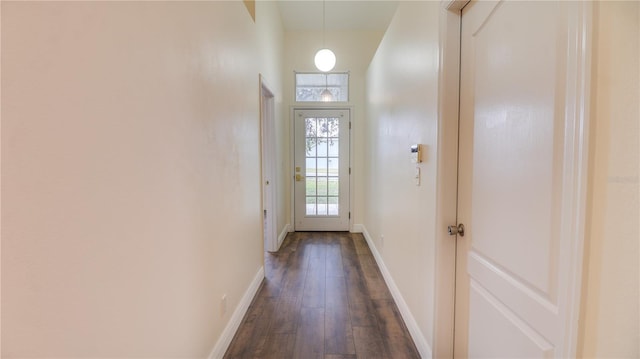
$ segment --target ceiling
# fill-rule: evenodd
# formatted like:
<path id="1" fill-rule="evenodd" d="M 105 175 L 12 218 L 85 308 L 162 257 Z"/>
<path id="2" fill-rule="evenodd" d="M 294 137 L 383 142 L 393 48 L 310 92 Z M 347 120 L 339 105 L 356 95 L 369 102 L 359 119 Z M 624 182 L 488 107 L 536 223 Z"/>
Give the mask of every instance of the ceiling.
<path id="1" fill-rule="evenodd" d="M 361 0 L 357 1 L 337 0 L 329 0 L 325 2 L 326 20 L 326 31 L 339 30 L 386 30 L 395 12 L 397 5 L 397 1 Z M 322 30 L 323 1 L 313 0 L 278 0 L 278 5 L 285 30 Z"/>

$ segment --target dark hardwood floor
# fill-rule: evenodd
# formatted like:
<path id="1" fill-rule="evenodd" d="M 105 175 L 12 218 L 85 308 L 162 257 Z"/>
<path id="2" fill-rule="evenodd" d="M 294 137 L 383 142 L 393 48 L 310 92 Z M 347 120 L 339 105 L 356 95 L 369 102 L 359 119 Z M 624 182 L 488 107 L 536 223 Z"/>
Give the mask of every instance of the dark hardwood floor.
<path id="1" fill-rule="evenodd" d="M 326 359 L 379 358 L 416 358 L 420 357 L 372 255 L 362 235 L 343 232 L 296 232 L 288 235 L 278 253 L 264 255 L 266 278 L 246 314 L 224 358 L 322 358 Z"/>

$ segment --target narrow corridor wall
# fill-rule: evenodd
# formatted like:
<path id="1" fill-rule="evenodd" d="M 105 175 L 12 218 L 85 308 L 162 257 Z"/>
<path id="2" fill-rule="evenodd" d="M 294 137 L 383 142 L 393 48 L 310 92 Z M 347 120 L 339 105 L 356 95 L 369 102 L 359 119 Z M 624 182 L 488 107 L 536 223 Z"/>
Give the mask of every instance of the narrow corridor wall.
<path id="1" fill-rule="evenodd" d="M 2 2 L 2 357 L 206 357 L 220 336 L 238 302 L 262 266 L 262 235 L 261 231 L 258 84 L 260 54 L 256 25 L 241 2 Z M 221 296 L 227 297 L 227 313 L 222 313 Z"/>
<path id="2" fill-rule="evenodd" d="M 284 31 L 277 3 L 273 1 L 258 1 L 255 3 L 256 9 L 256 27 L 260 57 L 259 64 L 260 73 L 274 95 L 275 140 L 276 146 L 276 175 L 275 180 L 277 209 L 277 233 L 282 234 L 288 227 L 290 220 L 290 177 L 289 152 L 288 113 L 285 109 L 284 101 L 283 84 Z"/>
<path id="3" fill-rule="evenodd" d="M 436 181 L 438 137 L 439 17 L 440 4 L 436 2 L 401 2 L 397 11 L 370 65 L 367 75 L 366 117 L 364 134 L 366 159 L 365 163 L 364 224 L 366 233 L 381 256 L 421 333 L 415 340 L 423 355 L 430 355 L 433 345 L 436 235 L 435 227 L 436 209 Z M 411 163 L 410 146 L 414 144 L 423 144 L 424 160 L 421 164 Z M 420 184 L 416 185 L 415 172 L 417 167 L 421 172 Z"/>
<path id="4" fill-rule="evenodd" d="M 611 1 L 594 3 L 592 71 L 590 161 L 586 236 L 578 356 L 586 358 L 603 357 L 637 358 L 640 351 L 639 258 L 640 254 L 638 219 L 640 206 L 638 179 L 640 164 L 639 138 L 640 108 L 637 100 L 640 96 L 640 7 L 637 2 Z M 413 165 L 408 163 L 408 145 L 412 143 L 427 143 L 427 163 L 421 166 L 424 187 L 424 176 L 434 177 L 430 161 L 438 158 L 437 148 L 443 149 L 443 143 L 435 143 L 436 119 L 436 85 L 437 49 L 437 4 L 402 3 L 371 64 L 367 77 L 367 112 L 365 153 L 369 154 L 364 176 L 369 179 L 365 193 L 365 227 L 422 331 L 424 341 L 432 348 L 446 344 L 434 337 L 433 331 L 435 314 L 433 307 L 435 246 L 433 221 L 436 200 L 430 188 L 413 187 Z"/>
<path id="5" fill-rule="evenodd" d="M 587 214 L 587 234 L 585 242 L 585 270 L 583 276 L 583 296 L 581 306 L 581 329 L 578 356 L 586 358 L 638 358 L 640 354 L 640 221 L 640 112 L 640 3 L 620 1 L 594 2 L 594 21 L 591 126 L 589 207 Z"/>

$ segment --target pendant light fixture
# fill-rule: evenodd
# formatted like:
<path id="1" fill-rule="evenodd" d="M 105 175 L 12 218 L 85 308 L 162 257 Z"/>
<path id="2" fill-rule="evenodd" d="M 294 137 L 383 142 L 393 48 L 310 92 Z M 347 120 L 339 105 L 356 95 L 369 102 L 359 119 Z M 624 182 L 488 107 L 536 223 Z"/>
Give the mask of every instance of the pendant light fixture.
<path id="1" fill-rule="evenodd" d="M 334 53 L 330 49 L 326 48 L 325 43 L 325 0 L 323 0 L 323 48 L 316 53 L 314 60 L 316 66 L 320 71 L 325 72 L 331 71 L 334 67 L 336 62 L 336 57 Z"/>
<path id="2" fill-rule="evenodd" d="M 329 102 L 333 101 L 333 96 L 331 92 L 327 89 L 326 89 L 321 92 L 321 101 L 324 102 Z"/>
<path id="3" fill-rule="evenodd" d="M 329 102 L 333 101 L 333 95 L 329 89 L 328 91 L 328 78 L 327 80 L 328 75 L 326 73 L 325 75 L 325 89 L 321 92 L 320 97 L 322 102 Z"/>

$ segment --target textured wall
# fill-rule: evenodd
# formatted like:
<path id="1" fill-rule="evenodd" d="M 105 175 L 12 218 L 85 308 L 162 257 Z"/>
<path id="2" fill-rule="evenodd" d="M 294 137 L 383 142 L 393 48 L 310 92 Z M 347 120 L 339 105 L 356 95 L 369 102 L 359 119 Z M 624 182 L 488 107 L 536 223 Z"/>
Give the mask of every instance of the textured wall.
<path id="1" fill-rule="evenodd" d="M 432 346 L 434 319 L 435 246 L 436 240 L 435 220 L 436 216 L 437 122 L 438 118 L 439 2 L 404 2 L 399 5 L 396 13 L 374 57 L 367 74 L 367 109 L 365 127 L 365 165 L 364 224 L 399 289 L 428 344 Z M 421 172 L 421 186 L 416 186 L 414 177 L 415 165 L 410 159 L 410 148 L 411 144 L 423 144 L 425 151 L 424 163 L 417 165 Z"/>
<path id="2" fill-rule="evenodd" d="M 208 355 L 238 302 L 262 264 L 258 95 L 259 50 L 255 25 L 242 2 L 2 2 L 2 357 L 202 357 Z M 222 316 L 220 302 L 222 295 L 227 293 L 229 312 Z"/>

